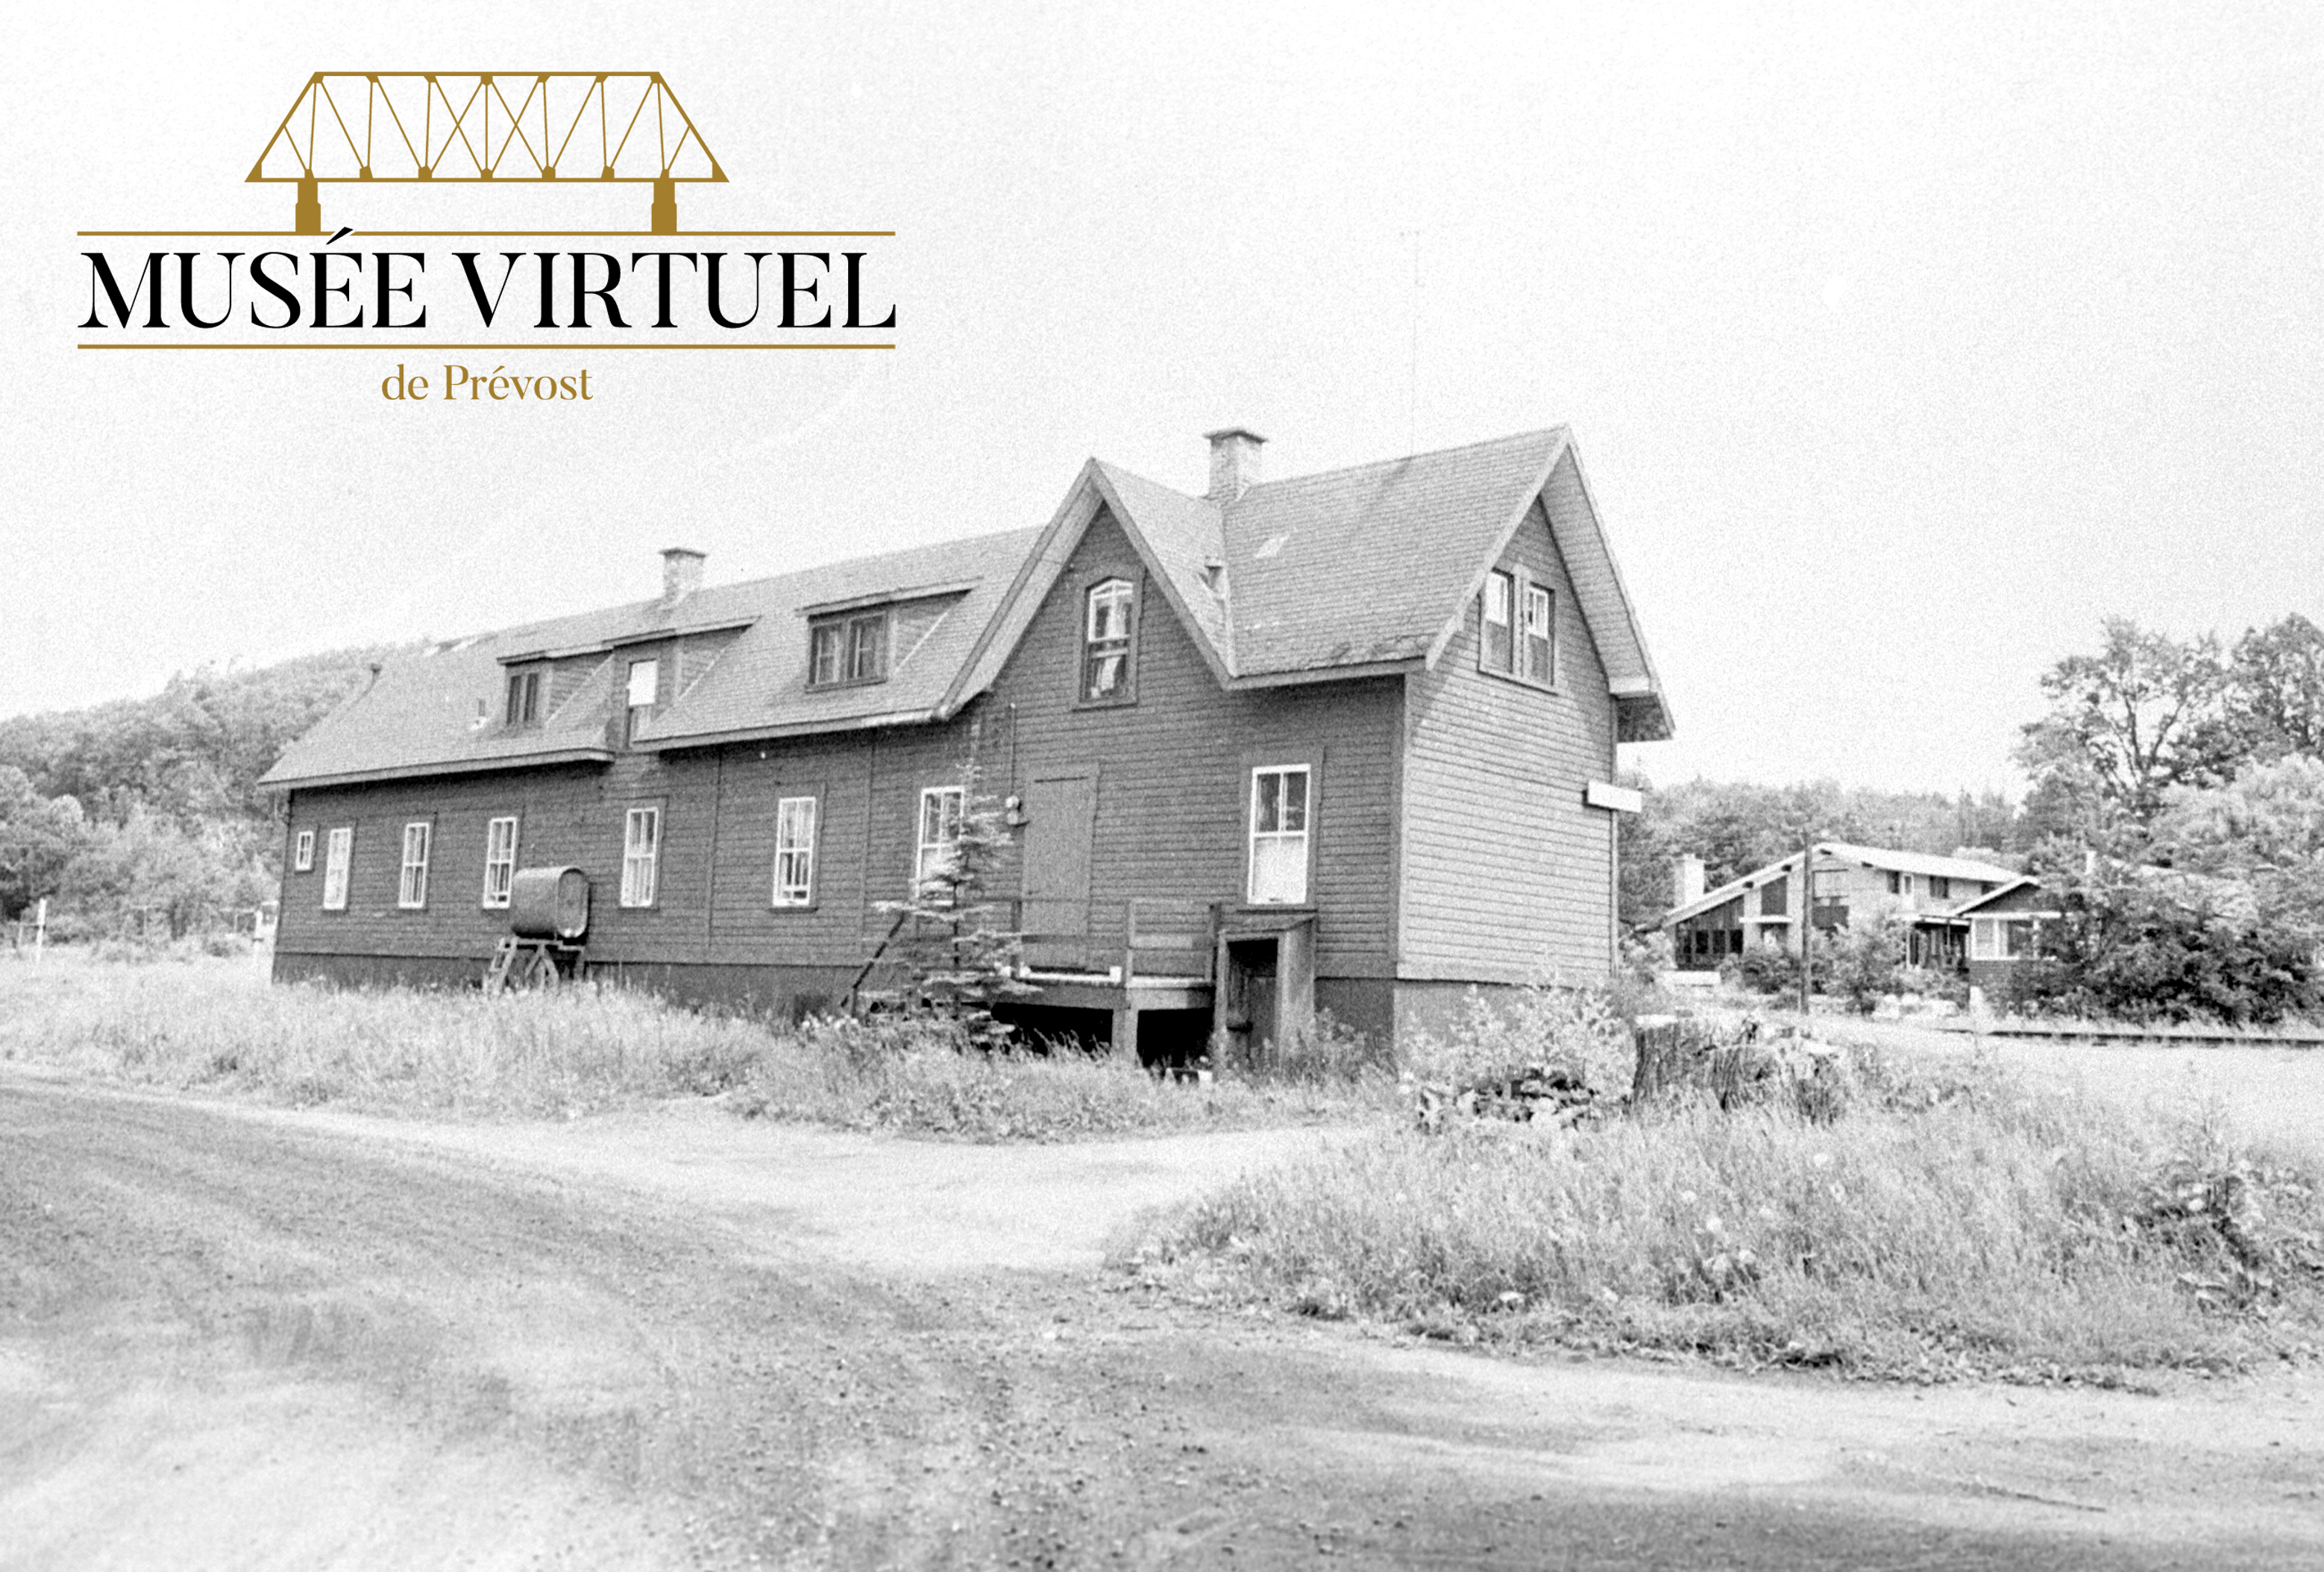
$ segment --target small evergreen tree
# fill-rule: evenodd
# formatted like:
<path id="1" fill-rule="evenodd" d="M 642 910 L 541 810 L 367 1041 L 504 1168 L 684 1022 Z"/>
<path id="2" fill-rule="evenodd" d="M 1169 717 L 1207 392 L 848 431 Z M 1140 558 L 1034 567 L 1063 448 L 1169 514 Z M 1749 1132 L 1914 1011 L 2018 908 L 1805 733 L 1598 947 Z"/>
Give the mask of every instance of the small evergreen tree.
<path id="1" fill-rule="evenodd" d="M 1001 803 L 979 790 L 973 768 L 964 774 L 962 807 L 952 834 L 906 901 L 880 902 L 878 909 L 899 922 L 892 951 L 910 979 L 906 988 L 880 1000 L 925 1013 L 989 1052 L 1006 1045 L 1013 1029 L 993 1017 L 992 1006 L 1037 995 L 1038 988 L 1021 980 L 1022 935 L 1001 923 L 1002 906 L 989 895 L 993 876 L 1011 836 Z"/>

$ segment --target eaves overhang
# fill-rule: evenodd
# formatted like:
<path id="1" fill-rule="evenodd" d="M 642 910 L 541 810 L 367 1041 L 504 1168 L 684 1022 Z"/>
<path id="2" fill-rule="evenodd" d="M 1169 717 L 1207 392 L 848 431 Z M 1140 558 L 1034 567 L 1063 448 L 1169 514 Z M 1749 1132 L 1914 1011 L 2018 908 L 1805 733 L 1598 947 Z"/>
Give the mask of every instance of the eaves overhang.
<path id="1" fill-rule="evenodd" d="M 435 761 L 339 773 L 278 779 L 268 777 L 256 783 L 260 789 L 275 794 L 297 790 L 374 783 L 392 780 L 533 768 L 544 766 L 576 763 L 610 764 L 615 756 L 612 750 L 599 748 L 578 748 L 493 758 Z"/>
<path id="2" fill-rule="evenodd" d="M 632 750 L 659 753 L 739 743 L 902 726 L 932 723 L 946 718 L 934 709 L 923 708 L 831 719 L 822 719 L 728 729 L 716 731 L 634 739 Z"/>

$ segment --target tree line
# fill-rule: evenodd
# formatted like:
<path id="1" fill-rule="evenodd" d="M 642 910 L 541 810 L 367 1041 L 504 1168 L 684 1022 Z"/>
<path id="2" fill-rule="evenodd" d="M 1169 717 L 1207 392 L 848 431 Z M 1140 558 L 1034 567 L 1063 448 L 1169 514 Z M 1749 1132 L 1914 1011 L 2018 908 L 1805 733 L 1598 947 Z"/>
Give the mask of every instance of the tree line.
<path id="1" fill-rule="evenodd" d="M 248 669 L 204 668 L 171 678 L 158 695 L 0 720 L 0 921 L 14 922 L 43 897 L 51 900 L 53 928 L 61 937 L 177 938 L 224 925 L 275 894 L 281 869 L 274 804 L 255 784 L 286 747 L 366 682 L 374 666 L 409 647 L 350 648 Z"/>

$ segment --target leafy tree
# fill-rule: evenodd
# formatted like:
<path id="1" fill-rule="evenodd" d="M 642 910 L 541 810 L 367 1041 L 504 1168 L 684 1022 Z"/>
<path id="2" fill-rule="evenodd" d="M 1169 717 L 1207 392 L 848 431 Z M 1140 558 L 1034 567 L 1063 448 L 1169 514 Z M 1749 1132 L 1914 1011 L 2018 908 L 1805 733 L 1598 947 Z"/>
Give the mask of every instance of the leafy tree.
<path id="1" fill-rule="evenodd" d="M 71 797 L 48 798 L 37 792 L 23 770 L 0 764 L 0 920 L 13 920 L 39 900 L 55 894 L 69 865 L 85 844 L 88 833 L 79 804 Z"/>
<path id="2" fill-rule="evenodd" d="M 2270 758 L 2292 754 L 2324 758 L 2324 630 L 2295 611 L 2268 628 L 2248 630 L 2234 649 L 2228 666 L 2227 719 L 2240 749 L 2251 758 Z"/>
<path id="3" fill-rule="evenodd" d="M 120 823 L 98 823 L 64 871 L 59 891 L 74 924 L 89 934 L 142 940 L 176 939 L 222 924 L 235 911 L 254 906 L 272 888 L 247 833 L 229 823 L 189 831 L 172 819 L 138 805 Z"/>
<path id="4" fill-rule="evenodd" d="M 2019 758 L 2037 783 L 2038 808 L 2050 832 L 2108 838 L 2144 831 L 2172 786 L 2215 784 L 2234 772 L 2236 740 L 2227 718 L 2227 669 L 2216 638 L 2208 634 L 2183 642 L 2122 618 L 2108 618 L 2100 651 L 2064 658 L 2040 679 L 2050 712 L 2024 727 Z"/>
<path id="5" fill-rule="evenodd" d="M 2324 758 L 2291 753 L 2269 762 L 2248 764 L 2230 783 L 2216 788 L 2181 789 L 2172 794 L 2154 827 L 2155 848 L 2173 867 L 2236 882 L 2249 890 L 2264 920 L 2304 937 L 2311 943 L 2324 942 Z"/>

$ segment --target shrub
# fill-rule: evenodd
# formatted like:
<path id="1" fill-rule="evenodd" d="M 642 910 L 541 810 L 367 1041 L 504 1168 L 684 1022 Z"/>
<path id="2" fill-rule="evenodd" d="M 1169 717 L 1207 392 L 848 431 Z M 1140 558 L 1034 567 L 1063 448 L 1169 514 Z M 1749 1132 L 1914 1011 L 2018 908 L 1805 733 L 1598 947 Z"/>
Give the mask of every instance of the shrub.
<path id="1" fill-rule="evenodd" d="M 1790 951 L 1757 946 L 1725 960 L 1719 968 L 1722 980 L 1731 986 L 1765 995 L 1797 997 L 1801 967 L 1798 957 Z"/>
<path id="2" fill-rule="evenodd" d="M 2210 1020 L 2231 1025 L 2273 1023 L 2324 1007 L 2324 982 L 2312 945 L 2302 933 L 2272 925 L 2254 911 L 2235 909 L 2212 885 L 2121 871 L 2061 882 L 2059 919 L 2043 924 L 2037 957 L 2014 965 L 2005 994 L 2007 1007 L 2017 1011 L 2106 1016 L 2135 1021 Z"/>
<path id="3" fill-rule="evenodd" d="M 1904 970 L 1908 925 L 1886 913 L 1872 921 L 1850 924 L 1818 945 L 1817 981 L 1824 992 L 1838 997 L 1858 1014 L 1870 1015 L 1883 997 L 1899 991 Z"/>

